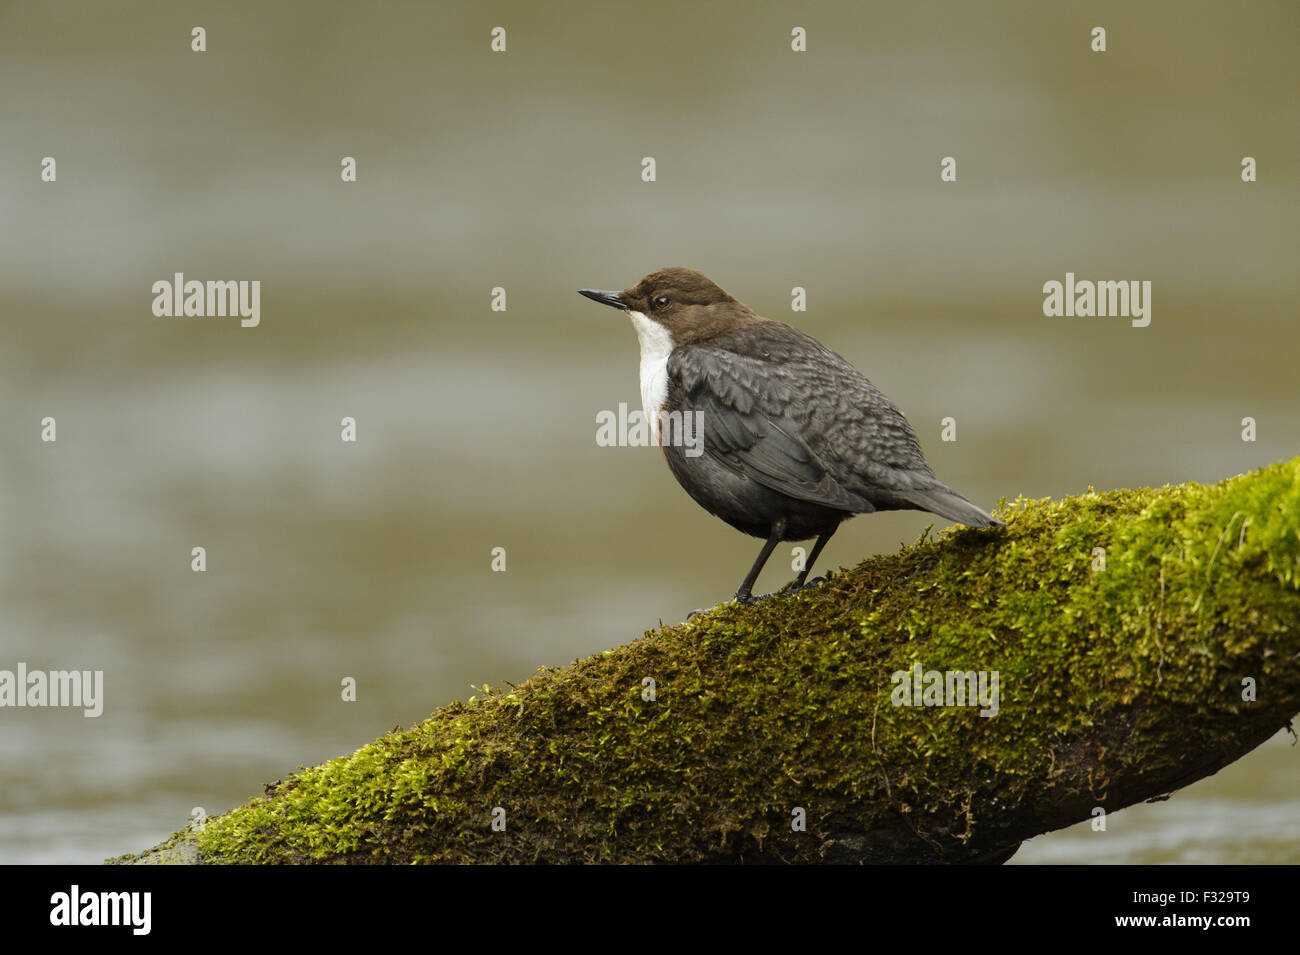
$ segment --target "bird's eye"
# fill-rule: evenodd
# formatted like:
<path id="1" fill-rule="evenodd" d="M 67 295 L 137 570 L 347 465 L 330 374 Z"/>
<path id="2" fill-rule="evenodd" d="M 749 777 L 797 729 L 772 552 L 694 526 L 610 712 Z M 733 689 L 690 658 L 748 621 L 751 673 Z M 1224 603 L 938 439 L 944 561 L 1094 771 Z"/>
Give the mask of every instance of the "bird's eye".
<path id="1" fill-rule="evenodd" d="M 657 310 L 661 310 L 665 308 L 669 305 L 669 298 L 666 296 L 656 296 L 653 300 L 652 305 Z"/>

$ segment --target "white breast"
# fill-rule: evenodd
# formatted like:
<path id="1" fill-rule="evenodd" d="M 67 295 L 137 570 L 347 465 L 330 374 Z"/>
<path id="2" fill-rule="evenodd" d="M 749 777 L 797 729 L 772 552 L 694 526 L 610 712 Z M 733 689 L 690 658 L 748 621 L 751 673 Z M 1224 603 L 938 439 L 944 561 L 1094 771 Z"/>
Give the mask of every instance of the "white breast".
<path id="1" fill-rule="evenodd" d="M 640 385 L 643 407 L 654 444 L 660 444 L 659 423 L 659 414 L 667 399 L 667 362 L 673 347 L 670 333 L 661 325 L 640 312 L 629 311 L 629 315 L 639 338 L 640 348 Z"/>

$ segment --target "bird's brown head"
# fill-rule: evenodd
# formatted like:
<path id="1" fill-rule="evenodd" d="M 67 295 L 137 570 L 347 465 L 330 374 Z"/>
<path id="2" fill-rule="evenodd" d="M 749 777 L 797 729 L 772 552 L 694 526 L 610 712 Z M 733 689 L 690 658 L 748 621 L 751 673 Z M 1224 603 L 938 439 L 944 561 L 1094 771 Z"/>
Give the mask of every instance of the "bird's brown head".
<path id="1" fill-rule="evenodd" d="M 637 314 L 664 328 L 670 335 L 674 347 L 705 341 L 720 333 L 756 320 L 752 311 L 698 271 L 682 267 L 669 267 L 652 272 L 635 285 L 621 292 L 612 292 L 583 289 L 579 293 L 598 302 L 633 313 L 635 323 Z"/>

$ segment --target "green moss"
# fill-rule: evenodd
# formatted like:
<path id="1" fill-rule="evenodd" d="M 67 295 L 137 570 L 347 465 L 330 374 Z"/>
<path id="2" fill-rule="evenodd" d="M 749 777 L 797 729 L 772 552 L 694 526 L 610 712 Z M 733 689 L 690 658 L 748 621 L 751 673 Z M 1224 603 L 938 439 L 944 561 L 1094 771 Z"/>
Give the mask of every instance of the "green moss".
<path id="1" fill-rule="evenodd" d="M 191 864 L 197 861 L 198 854 L 192 842 L 192 834 L 187 829 L 174 833 L 164 842 L 139 854 L 126 854 L 105 860 L 106 865 L 140 865 Z"/>
<path id="2" fill-rule="evenodd" d="M 386 735 L 354 753 L 301 771 L 247 804 L 211 820 L 195 842 L 209 862 L 599 862 L 782 860 L 947 861 L 979 858 L 1039 832 L 1086 818 L 1094 805 L 1113 810 L 1211 773 L 1266 738 L 1300 709 L 1300 591 L 1300 458 L 1210 486 L 1189 485 L 1085 495 L 1059 502 L 1018 500 L 1001 510 L 1006 529 L 954 530 L 836 575 L 822 588 L 749 607 L 731 605 L 556 671 L 543 669 L 522 685 L 446 706 L 415 727 Z M 892 706 L 890 675 L 918 661 L 927 670 L 997 670 L 1002 709 L 991 719 L 973 709 Z M 1242 677 L 1258 680 L 1259 702 L 1242 702 Z M 807 832 L 791 832 L 791 808 L 807 809 Z M 657 700 L 642 701 L 642 677 L 656 680 Z M 506 809 L 506 832 L 490 828 L 496 806 Z M 1092 570 L 1095 547 L 1105 548 L 1106 570 Z"/>

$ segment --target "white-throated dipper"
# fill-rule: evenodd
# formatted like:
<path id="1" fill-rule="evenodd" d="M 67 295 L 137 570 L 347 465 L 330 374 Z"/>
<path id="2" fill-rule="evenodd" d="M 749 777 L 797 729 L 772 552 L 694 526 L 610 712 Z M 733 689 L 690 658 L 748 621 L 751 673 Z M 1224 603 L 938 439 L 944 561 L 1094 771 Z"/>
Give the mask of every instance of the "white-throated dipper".
<path id="1" fill-rule="evenodd" d="M 698 504 L 736 529 L 767 541 L 734 597 L 748 603 L 760 571 L 779 542 L 817 539 L 793 589 L 803 588 L 816 559 L 841 522 L 855 514 L 898 509 L 924 510 L 970 526 L 1001 526 L 1001 522 L 938 480 L 925 460 L 914 431 L 893 403 L 845 359 L 793 326 L 760 317 L 698 271 L 675 266 L 655 271 L 624 292 L 581 289 L 582 296 L 628 312 L 639 339 L 641 399 L 650 431 L 678 482 Z M 661 415 L 691 412 L 701 424 L 702 452 L 690 456 L 679 443 L 662 440 Z"/>

